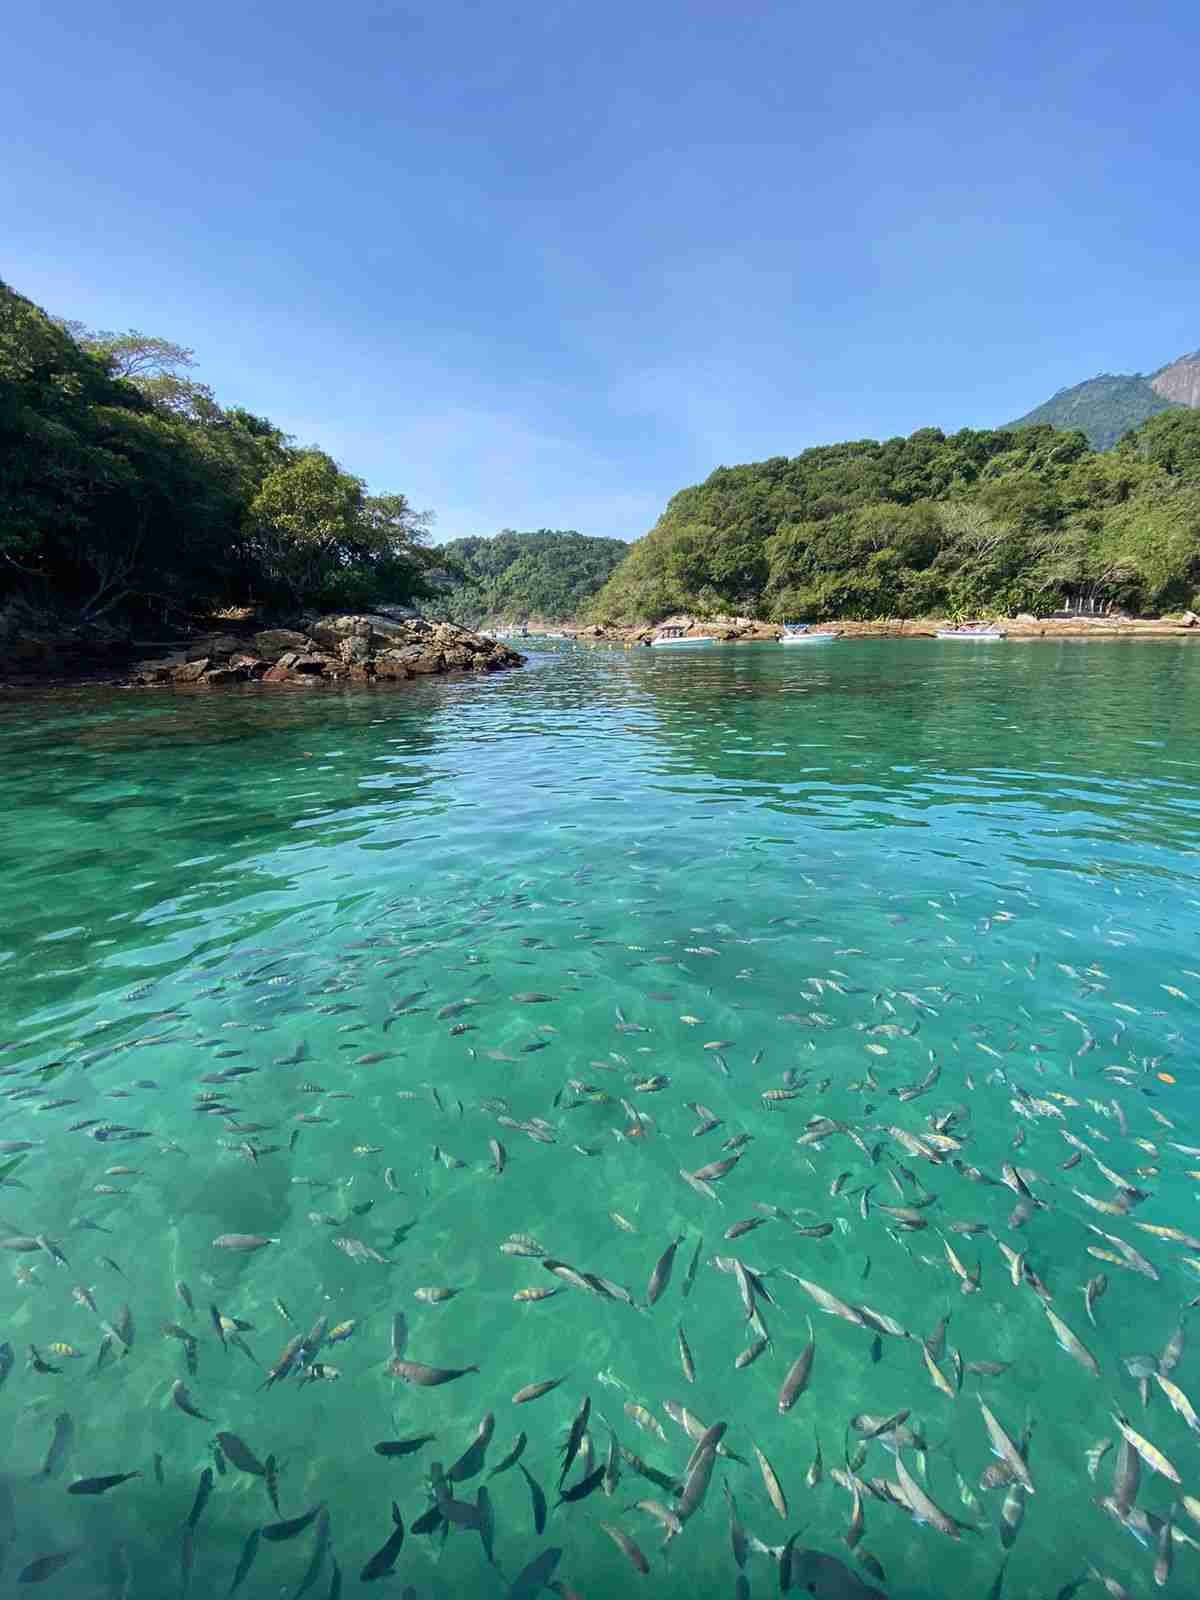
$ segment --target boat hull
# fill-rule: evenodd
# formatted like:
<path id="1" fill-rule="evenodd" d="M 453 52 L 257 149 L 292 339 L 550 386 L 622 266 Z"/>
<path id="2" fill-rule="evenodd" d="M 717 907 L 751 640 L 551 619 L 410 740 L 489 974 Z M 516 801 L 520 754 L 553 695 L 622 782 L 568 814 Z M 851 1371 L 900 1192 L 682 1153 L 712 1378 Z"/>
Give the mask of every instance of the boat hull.
<path id="1" fill-rule="evenodd" d="M 711 646 L 715 643 L 711 638 L 705 637 L 695 638 L 663 639 L 656 639 L 651 641 L 651 648 L 691 648 Z"/>
<path id="2" fill-rule="evenodd" d="M 1003 632 L 975 633 L 958 632 L 950 630 L 939 630 L 936 635 L 937 639 L 977 643 L 1003 642 L 1007 636 Z"/>
<path id="3" fill-rule="evenodd" d="M 829 644 L 837 641 L 838 635 L 829 633 L 815 633 L 791 636 L 781 636 L 778 642 L 782 645 L 787 646 L 810 644 Z"/>

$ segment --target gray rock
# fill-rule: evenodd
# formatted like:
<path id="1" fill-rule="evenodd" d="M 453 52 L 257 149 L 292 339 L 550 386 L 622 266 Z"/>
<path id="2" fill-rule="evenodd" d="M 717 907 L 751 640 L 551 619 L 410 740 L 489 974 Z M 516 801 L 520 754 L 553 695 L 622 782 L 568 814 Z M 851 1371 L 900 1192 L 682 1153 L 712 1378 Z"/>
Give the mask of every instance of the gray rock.
<path id="1" fill-rule="evenodd" d="M 261 632 L 254 637 L 253 646 L 259 656 L 273 662 L 278 660 L 287 652 L 301 653 L 308 648 L 308 639 L 306 635 L 297 631 L 288 629 L 274 629 Z"/>

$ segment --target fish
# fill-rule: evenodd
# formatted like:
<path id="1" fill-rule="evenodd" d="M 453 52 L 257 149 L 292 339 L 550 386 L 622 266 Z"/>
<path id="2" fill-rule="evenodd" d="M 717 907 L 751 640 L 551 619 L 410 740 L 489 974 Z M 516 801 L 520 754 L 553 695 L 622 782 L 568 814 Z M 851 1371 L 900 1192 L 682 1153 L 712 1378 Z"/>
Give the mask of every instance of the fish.
<path id="1" fill-rule="evenodd" d="M 693 1286 L 703 1246 L 703 1237 L 699 1236 L 681 1287 L 681 1295 L 686 1299 L 689 1295 Z"/>
<path id="2" fill-rule="evenodd" d="M 512 1404 L 523 1404 L 537 1399 L 550 1392 L 564 1381 L 562 1377 L 558 1378 L 531 1383 L 518 1390 L 512 1397 Z"/>
<path id="3" fill-rule="evenodd" d="M 313 1523 L 324 1508 L 323 1503 L 319 1503 L 308 1511 L 296 1517 L 261 1527 L 261 1537 L 273 1542 L 287 1541 L 297 1536 Z"/>
<path id="4" fill-rule="evenodd" d="M 540 1536 L 545 1527 L 547 1516 L 547 1505 L 544 1493 L 539 1485 L 525 1467 L 523 1462 L 517 1461 L 517 1465 L 524 1478 L 530 1493 L 535 1532 Z"/>
<path id="5" fill-rule="evenodd" d="M 1026 1463 L 1022 1454 L 980 1395 L 979 1404 L 993 1452 L 1004 1464 L 1028 1494 L 1035 1494 L 1035 1488 Z"/>
<path id="6" fill-rule="evenodd" d="M 256 1526 L 251 1531 L 244 1542 L 228 1593 L 231 1597 L 245 1580 L 254 1564 L 257 1554 L 262 1531 Z"/>
<path id="7" fill-rule="evenodd" d="M 459 1459 L 454 1463 L 446 1474 L 446 1481 L 451 1482 L 460 1482 L 467 1481 L 481 1471 L 485 1462 L 486 1452 L 494 1431 L 495 1422 L 494 1413 L 488 1412 L 481 1421 L 471 1444 Z"/>
<path id="8" fill-rule="evenodd" d="M 574 1503 L 586 1497 L 599 1487 L 605 1478 L 607 1467 L 602 1463 L 569 1488 L 564 1488 L 560 1479 L 560 1494 L 556 1506 L 568 1503 Z"/>
<path id="9" fill-rule="evenodd" d="M 252 1252 L 262 1249 L 271 1244 L 279 1243 L 280 1239 L 252 1234 L 231 1233 L 217 1236 L 212 1242 L 214 1248 L 238 1252 Z"/>
<path id="10" fill-rule="evenodd" d="M 1134 1429 L 1125 1417 L 1118 1413 L 1112 1413 L 1113 1420 L 1123 1436 L 1150 1469 L 1180 1485 L 1182 1481 L 1177 1470 L 1161 1451 L 1142 1435 Z"/>
<path id="11" fill-rule="evenodd" d="M 614 1524 L 601 1521 L 599 1526 L 614 1542 L 638 1572 L 644 1575 L 649 1573 L 649 1564 L 645 1556 L 635 1541 L 620 1528 Z"/>
<path id="12" fill-rule="evenodd" d="M 938 1506 L 911 1475 L 904 1463 L 901 1453 L 898 1449 L 894 1458 L 902 1498 L 916 1521 L 928 1523 L 946 1536 L 957 1541 L 961 1536 L 962 1526 Z"/>
<path id="13" fill-rule="evenodd" d="M 392 1508 L 392 1518 L 394 1526 L 385 1543 L 370 1558 L 361 1570 L 360 1577 L 361 1582 L 373 1581 L 390 1574 L 393 1570 L 405 1537 L 404 1523 L 398 1507 L 393 1501 Z"/>
<path id="14" fill-rule="evenodd" d="M 695 1382 L 696 1376 L 696 1371 L 691 1349 L 681 1322 L 676 1329 L 678 1350 L 683 1373 L 688 1382 Z"/>
<path id="15" fill-rule="evenodd" d="M 457 1369 L 433 1367 L 422 1363 L 395 1358 L 388 1363 L 391 1375 L 407 1383 L 419 1386 L 432 1387 L 456 1380 L 470 1373 L 478 1373 L 480 1369 L 476 1364 Z"/>
<path id="16" fill-rule="evenodd" d="M 1168 1377 L 1159 1370 L 1155 1370 L 1151 1375 L 1167 1398 L 1172 1407 L 1192 1431 L 1200 1433 L 1200 1419 L 1186 1394 Z"/>
<path id="17" fill-rule="evenodd" d="M 99 1495 L 132 1479 L 143 1476 L 139 1469 L 133 1471 L 103 1476 L 77 1479 L 68 1486 L 68 1493 L 78 1495 Z"/>
<path id="18" fill-rule="evenodd" d="M 550 1584 L 551 1579 L 563 1555 L 563 1548 L 551 1546 L 543 1550 L 518 1573 L 509 1587 L 506 1600 L 531 1600 Z"/>
<path id="19" fill-rule="evenodd" d="M 227 1431 L 218 1431 L 216 1439 L 225 1455 L 238 1470 L 257 1476 L 265 1476 L 265 1467 L 250 1448 L 238 1435 Z"/>
<path id="20" fill-rule="evenodd" d="M 1085 1311 L 1092 1326 L 1096 1327 L 1094 1308 L 1096 1300 L 1102 1296 L 1106 1290 L 1108 1281 L 1106 1275 L 1102 1273 L 1091 1277 L 1083 1288 L 1085 1304 Z"/>
<path id="21" fill-rule="evenodd" d="M 177 1380 L 172 1386 L 171 1396 L 176 1407 L 188 1415 L 200 1420 L 209 1421 L 214 1420 L 200 1411 L 193 1400 L 189 1390 L 181 1381 Z"/>
<path id="22" fill-rule="evenodd" d="M 646 1299 L 648 1305 L 653 1306 L 669 1286 L 676 1251 L 686 1235 L 679 1235 L 667 1248 L 658 1259 L 652 1272 L 648 1283 Z"/>
<path id="23" fill-rule="evenodd" d="M 769 1499 L 780 1518 L 786 1520 L 788 1512 L 787 1500 L 774 1468 L 758 1446 L 752 1446 Z"/>
<path id="24" fill-rule="evenodd" d="M 406 1439 L 377 1442 L 373 1447 L 375 1453 L 385 1457 L 401 1457 L 416 1453 L 426 1444 L 435 1440 L 437 1435 L 431 1432 L 418 1435 Z"/>
<path id="25" fill-rule="evenodd" d="M 814 1549 L 796 1550 L 793 1546 L 789 1561 L 791 1586 L 819 1600 L 888 1600 L 882 1591 L 863 1583 L 836 1558 Z"/>
<path id="26" fill-rule="evenodd" d="M 37 1558 L 28 1564 L 17 1574 L 16 1583 L 38 1583 L 44 1581 L 58 1571 L 77 1555 L 80 1547 L 75 1547 L 64 1551 L 45 1555 Z"/>
<path id="27" fill-rule="evenodd" d="M 1043 1301 L 1043 1309 L 1055 1332 L 1060 1347 L 1070 1354 L 1094 1376 L 1099 1376 L 1099 1364 L 1094 1356 L 1079 1340 L 1061 1318 L 1059 1318 L 1050 1305 Z"/>
<path id="28" fill-rule="evenodd" d="M 214 1481 L 214 1475 L 211 1468 L 206 1467 L 202 1470 L 191 1510 L 187 1519 L 187 1527 L 194 1529 L 197 1525 L 212 1492 Z"/>
<path id="29" fill-rule="evenodd" d="M 840 1318 L 860 1327 L 866 1326 L 866 1321 L 860 1310 L 848 1304 L 820 1286 L 802 1278 L 786 1269 L 783 1269 L 786 1276 L 801 1286 L 815 1302 L 820 1310 Z"/>
<path id="30" fill-rule="evenodd" d="M 782 1415 L 791 1410 L 799 1396 L 804 1392 L 808 1385 L 815 1356 L 816 1343 L 810 1318 L 809 1323 L 809 1342 L 790 1368 L 778 1393 L 777 1410 Z"/>
<path id="31" fill-rule="evenodd" d="M 52 1439 L 39 1474 L 42 1478 L 56 1476 L 63 1466 L 68 1455 L 74 1438 L 75 1428 L 72 1416 L 67 1411 L 56 1415 Z"/>

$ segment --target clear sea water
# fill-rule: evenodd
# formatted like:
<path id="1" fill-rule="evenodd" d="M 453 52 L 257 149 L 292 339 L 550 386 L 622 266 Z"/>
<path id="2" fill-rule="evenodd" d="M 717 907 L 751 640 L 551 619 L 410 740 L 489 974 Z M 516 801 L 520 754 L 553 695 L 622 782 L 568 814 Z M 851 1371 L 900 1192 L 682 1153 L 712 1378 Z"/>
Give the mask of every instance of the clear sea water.
<path id="1" fill-rule="evenodd" d="M 1115 1449 L 1090 1479 L 1085 1455 L 1126 1415 L 1200 1496 L 1198 1441 L 1152 1381 L 1146 1407 L 1122 1358 L 1160 1356 L 1200 1282 L 1200 1251 L 1136 1223 L 1199 1231 L 1200 1140 L 1200 651 L 1185 642 L 968 644 L 883 640 L 790 652 L 768 647 L 630 653 L 547 646 L 514 674 L 377 691 L 61 692 L 0 701 L 0 1139 L 34 1146 L 0 1156 L 0 1239 L 40 1236 L 57 1249 L 0 1250 L 0 1331 L 15 1359 L 0 1392 L 0 1592 L 151 1597 L 183 1593 L 183 1533 L 218 1429 L 277 1459 L 279 1514 L 259 1477 L 227 1465 L 192 1531 L 191 1593 L 225 1595 L 250 1532 L 325 1503 L 331 1547 L 307 1593 L 350 1592 L 392 1528 L 393 1499 L 408 1526 L 426 1510 L 431 1463 L 453 1464 L 494 1411 L 486 1473 L 525 1429 L 524 1464 L 554 1506 L 562 1441 L 585 1396 L 596 1465 L 611 1438 L 676 1479 L 693 1448 L 662 1402 L 730 1426 L 707 1497 L 672 1543 L 634 1501 L 672 1497 L 625 1466 L 618 1488 L 552 1509 L 539 1537 L 520 1469 L 453 1485 L 463 1503 L 486 1481 L 495 1517 L 494 1568 L 471 1528 L 407 1538 L 383 1590 L 441 1597 L 501 1595 L 539 1551 L 558 1546 L 562 1594 L 734 1595 L 725 1484 L 750 1535 L 837 1556 L 848 1576 L 824 1600 L 973 1596 L 1055 1600 L 1095 1565 L 1135 1594 L 1151 1593 L 1154 1555 L 1104 1511 Z M 887 1576 L 875 1578 L 845 1544 L 852 1499 L 836 1482 L 851 1416 L 904 1410 L 928 1447 L 902 1459 L 937 1504 L 972 1529 L 954 1540 L 867 1494 L 862 1544 Z M 979 1388 L 1026 1458 L 1036 1489 L 1007 1552 L 999 1536 L 1006 1490 L 978 1486 L 991 1457 Z M 241 1595 L 297 1595 L 313 1555 L 316 1523 L 289 1541 L 263 1540 Z M 355 1328 L 314 1358 L 342 1376 L 263 1380 L 289 1339 L 323 1318 Z M 1024 1258 L 1100 1368 L 1098 1377 L 1058 1346 L 1037 1292 L 1014 1284 L 997 1236 Z M 733 1360 L 752 1340 L 735 1278 L 710 1263 L 734 1255 L 760 1276 L 770 1349 L 742 1371 Z M 567 1284 L 500 1243 L 528 1234 L 553 1258 L 629 1290 L 636 1306 Z M 480 1370 L 439 1387 L 407 1386 L 389 1374 L 394 1313 L 407 1319 L 406 1360 Z M 825 1316 L 787 1271 L 898 1322 L 911 1340 Z M 942 1128 L 981 1181 L 897 1142 Z M 682 1181 L 744 1133 L 741 1158 L 707 1197 Z M 777 1393 L 810 1334 L 817 1338 L 810 1384 L 784 1415 Z M 1181 1540 L 1166 1593 L 1200 1593 L 1200 1551 Z M 1200 1320 L 1170 1376 L 1200 1405 Z M 1137 1505 L 1163 1517 L 1180 1491 L 1145 1467 Z M 934 1385 L 920 1343 L 946 1314 L 944 1394 Z M 744 1572 L 752 1596 L 777 1592 L 777 1560 L 752 1551 Z M 1041 1202 L 1022 1223 L 999 1176 L 1009 1161 Z M 1087 1253 L 1117 1251 L 1090 1224 L 1138 1249 L 1155 1278 Z M 682 1234 L 670 1287 L 647 1308 L 651 1268 Z M 772 1461 L 790 1507 L 781 1520 L 765 1491 L 752 1446 Z M 137 1470 L 142 1476 L 97 1495 L 67 1493 L 73 1480 Z M 897 1478 L 880 1439 L 867 1443 L 862 1480 Z M 74 1423 L 66 1458 L 41 1470 L 62 1413 Z M 16 1581 L 39 1557 L 74 1556 L 34 1588 Z M 639 1575 L 601 1523 L 635 1538 L 651 1570 Z M 1008 1370 L 955 1383 L 954 1353 Z M 437 1438 L 398 1460 L 372 1446 L 426 1432 Z M 930 1226 L 909 1232 L 879 1206 L 914 1203 Z M 241 1324 L 243 1347 L 222 1348 L 209 1307 Z M 1079 1286 L 1101 1271 L 1109 1281 L 1090 1325 Z M 246 1254 L 213 1247 L 230 1232 L 278 1241 Z M 982 1282 L 961 1295 L 942 1240 Z M 333 1239 L 358 1239 L 385 1260 L 351 1260 Z M 165 1322 L 195 1334 L 195 1374 Z M 514 1406 L 522 1385 L 559 1378 L 545 1397 Z M 695 1382 L 680 1371 L 678 1322 L 694 1354 Z M 809 1145 L 796 1140 L 821 1116 L 839 1125 Z M 562 1291 L 535 1304 L 512 1299 L 525 1285 Z M 730 1243 L 723 1231 L 756 1215 L 767 1222 Z M 414 1297 L 422 1285 L 459 1291 L 438 1305 Z M 205 1421 L 172 1401 L 179 1379 Z M 805 1484 L 819 1436 L 825 1477 Z M 666 1440 L 629 1416 L 642 1405 Z"/>

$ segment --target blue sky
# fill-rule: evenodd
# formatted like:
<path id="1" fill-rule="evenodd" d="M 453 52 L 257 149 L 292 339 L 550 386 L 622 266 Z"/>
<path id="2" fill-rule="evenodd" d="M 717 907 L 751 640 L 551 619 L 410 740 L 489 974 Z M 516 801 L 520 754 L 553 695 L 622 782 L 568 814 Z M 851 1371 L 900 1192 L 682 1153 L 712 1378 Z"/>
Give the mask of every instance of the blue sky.
<path id="1" fill-rule="evenodd" d="M 0 53 L 2 277 L 51 311 L 105 328 L 137 327 L 191 345 L 220 399 L 267 415 L 370 481 L 437 512 L 436 537 L 553 525 L 632 539 L 650 527 L 672 492 L 719 466 L 842 439 L 1003 422 L 1094 372 L 1148 370 L 1200 344 L 1195 86 L 1200 79 L 1200 10 L 1191 3 L 861 3 L 854 7 L 769 4 L 498 4 L 212 0 L 188 8 L 136 0 L 43 0 L 7 14 Z"/>

